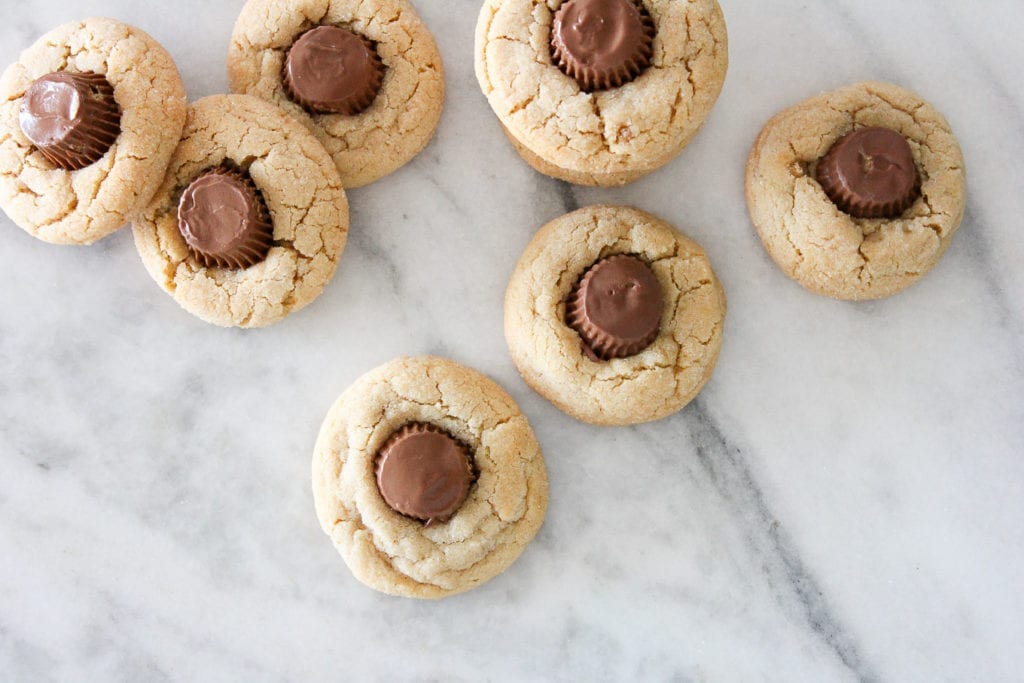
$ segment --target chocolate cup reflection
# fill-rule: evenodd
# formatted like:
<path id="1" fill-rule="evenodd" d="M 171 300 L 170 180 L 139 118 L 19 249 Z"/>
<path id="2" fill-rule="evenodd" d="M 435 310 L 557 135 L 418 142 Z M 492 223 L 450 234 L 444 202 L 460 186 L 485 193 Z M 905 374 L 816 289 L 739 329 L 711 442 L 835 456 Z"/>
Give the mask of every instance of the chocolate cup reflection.
<path id="1" fill-rule="evenodd" d="M 24 94 L 19 114 L 19 122 L 23 132 L 45 158 L 57 167 L 66 170 L 78 170 L 88 167 L 102 158 L 113 145 L 120 134 L 120 111 L 113 88 L 103 75 L 92 73 L 54 72 L 37 79 Z"/>

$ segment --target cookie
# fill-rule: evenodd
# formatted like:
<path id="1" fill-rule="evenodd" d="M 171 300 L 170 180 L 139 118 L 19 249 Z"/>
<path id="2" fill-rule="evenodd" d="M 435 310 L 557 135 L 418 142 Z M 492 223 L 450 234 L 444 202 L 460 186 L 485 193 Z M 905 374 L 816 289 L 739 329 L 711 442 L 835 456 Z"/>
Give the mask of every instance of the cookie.
<path id="1" fill-rule="evenodd" d="M 475 64 L 479 84 L 516 149 L 537 171 L 572 183 L 597 186 L 620 186 L 654 171 L 677 156 L 698 131 L 719 96 L 729 64 L 725 20 L 716 0 L 642 0 L 552 0 L 485 0 L 476 29 Z"/>
<path id="2" fill-rule="evenodd" d="M 62 25 L 42 37 L 0 76 L 0 205 L 13 222 L 37 238 L 55 244 L 91 244 L 124 226 L 152 197 L 160 183 L 185 121 L 186 93 L 174 61 L 159 43 L 139 29 L 110 19 L 94 18 Z"/>
<path id="3" fill-rule="evenodd" d="M 746 196 L 751 219 L 770 256 L 785 273 L 812 292 L 844 300 L 878 299 L 898 293 L 920 279 L 941 259 L 963 219 L 966 203 L 966 185 L 963 155 L 947 122 L 936 109 L 911 91 L 887 83 L 865 82 L 814 97 L 774 116 L 757 137 L 746 168 Z"/>
<path id="4" fill-rule="evenodd" d="M 229 84 L 233 92 L 252 94 L 275 103 L 310 129 L 334 158 L 346 189 L 365 185 L 397 170 L 422 151 L 434 134 L 440 118 L 445 93 L 442 61 L 432 36 L 407 0 L 248 0 L 235 25 L 228 57 Z M 317 77 L 343 63 L 334 78 Z"/>
<path id="5" fill-rule="evenodd" d="M 505 334 L 513 360 L 527 384 L 562 410 L 580 420 L 597 425 L 628 425 L 661 419 L 681 409 L 695 397 L 710 378 L 721 347 L 726 305 L 724 292 L 703 249 L 662 220 L 637 209 L 613 206 L 591 206 L 570 213 L 545 225 L 531 241 L 513 273 L 505 298 Z"/>
<path id="6" fill-rule="evenodd" d="M 512 399 L 489 378 L 449 360 L 434 357 L 398 358 L 362 376 L 340 396 L 329 412 L 320 431 L 313 459 L 312 478 L 316 512 L 322 526 L 358 580 L 382 593 L 417 598 L 439 598 L 475 588 L 509 568 L 542 526 L 549 491 L 543 456 L 529 424 Z"/>
<path id="7" fill-rule="evenodd" d="M 261 327 L 274 323 L 316 299 L 333 275 L 346 243 L 349 216 L 346 196 L 334 162 L 311 133 L 275 106 L 257 98 L 244 95 L 217 95 L 190 105 L 184 130 L 163 182 L 152 201 L 133 224 L 134 241 L 150 276 L 186 310 L 204 320 L 220 326 Z M 220 225 L 227 215 L 233 217 L 229 225 Z M 218 238 L 216 232 L 229 231 L 227 237 Z"/>

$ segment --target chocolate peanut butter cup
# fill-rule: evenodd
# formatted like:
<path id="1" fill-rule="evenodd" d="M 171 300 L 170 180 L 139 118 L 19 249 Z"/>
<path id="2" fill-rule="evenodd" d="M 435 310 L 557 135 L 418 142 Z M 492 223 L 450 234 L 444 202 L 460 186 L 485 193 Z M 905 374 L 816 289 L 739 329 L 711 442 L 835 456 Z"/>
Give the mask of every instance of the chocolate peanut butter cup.
<path id="1" fill-rule="evenodd" d="M 386 441 L 376 457 L 376 478 L 379 491 L 387 504 L 396 511 L 406 516 L 425 521 L 427 525 L 446 521 L 460 508 L 467 498 L 475 476 L 471 457 L 466 447 L 436 426 L 424 423 L 410 423 L 401 428 Z"/>
<path id="2" fill-rule="evenodd" d="M 120 109 L 116 101 L 113 88 L 103 75 L 92 73 L 53 72 L 36 80 L 26 91 L 20 109 L 19 120 L 22 131 L 46 159 L 59 168 L 67 170 L 80 170 L 100 160 L 115 142 L 120 133 Z"/>
<path id="3" fill-rule="evenodd" d="M 192 253 L 204 266 L 244 270 L 264 260 L 270 248 L 273 237 L 273 224 L 263 198 L 247 173 L 228 164 L 206 172 L 194 180 L 184 191 L 178 204 L 178 227 Z"/>
<path id="4" fill-rule="evenodd" d="M 284 65 L 283 82 L 289 96 L 311 113 L 353 115 L 363 112 L 373 103 L 383 83 L 384 66 L 372 43 L 365 37 L 343 28 L 324 25 L 311 29 L 300 36 L 290 48 Z"/>
<path id="5" fill-rule="evenodd" d="M 816 178 L 832 202 L 844 212 L 856 218 L 897 218 L 913 204 L 920 195 L 921 181 L 910 146 L 905 137 L 893 130 L 879 127 L 866 127 L 854 131 L 839 139 L 818 162 Z"/>
<path id="6" fill-rule="evenodd" d="M 580 335 L 586 352 L 594 359 L 607 360 L 632 356 L 650 346 L 659 335 L 664 304 L 664 293 L 660 283 L 651 268 L 641 259 L 632 255 L 616 255 L 598 261 L 587 270 L 574 289 L 567 302 L 566 323 Z"/>
<path id="7" fill-rule="evenodd" d="M 652 17 L 639 0 L 567 0 L 558 10 L 553 19 L 550 41 L 553 61 L 563 73 L 577 81 L 583 91 L 591 92 L 619 87 L 635 79 L 650 65 L 653 54 L 653 41 L 656 31 Z"/>

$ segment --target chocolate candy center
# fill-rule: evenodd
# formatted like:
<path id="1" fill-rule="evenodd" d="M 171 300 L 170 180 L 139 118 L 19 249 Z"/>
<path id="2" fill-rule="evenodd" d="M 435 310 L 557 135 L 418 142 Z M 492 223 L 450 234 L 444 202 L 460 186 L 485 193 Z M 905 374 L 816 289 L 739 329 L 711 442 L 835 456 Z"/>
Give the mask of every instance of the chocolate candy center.
<path id="1" fill-rule="evenodd" d="M 35 144 L 42 147 L 49 147 L 60 143 L 74 130 L 83 123 L 81 116 L 82 102 L 85 96 L 70 74 L 62 73 L 54 73 L 43 77 L 34 82 L 27 92 L 20 113 L 20 123 L 25 134 Z"/>
<path id="2" fill-rule="evenodd" d="M 98 161 L 111 147 L 120 133 L 120 111 L 115 99 L 113 89 L 104 76 L 93 73 L 54 72 L 37 79 L 25 93 L 19 113 L 19 123 L 26 136 L 52 164 L 67 170 L 78 170 Z"/>
<path id="3" fill-rule="evenodd" d="M 856 130 L 840 139 L 819 162 L 816 175 L 819 182 L 830 199 L 843 211 L 857 218 L 896 218 L 915 202 L 920 192 L 920 179 L 910 146 L 905 138 L 893 130 L 877 127 L 869 127 Z"/>
<path id="4" fill-rule="evenodd" d="M 190 249 L 205 265 L 244 269 L 265 259 L 272 237 L 272 228 L 262 199 L 246 175 L 241 171 L 225 168 L 220 168 L 206 173 L 192 182 L 183 193 L 178 208 L 179 229 Z"/>
<path id="5" fill-rule="evenodd" d="M 562 71 L 576 80 L 585 92 L 618 87 L 634 79 L 650 65 L 654 27 L 649 14 L 632 0 L 568 0 L 557 10 L 552 25 L 551 45 L 553 59 Z"/>
<path id="6" fill-rule="evenodd" d="M 587 271 L 574 291 L 567 309 L 567 323 L 579 333 L 587 349 L 598 359 L 606 360 L 634 355 L 648 347 L 658 337 L 664 305 L 664 293 L 660 283 L 650 267 L 640 258 L 630 255 L 617 255 L 599 261 Z"/>
<path id="7" fill-rule="evenodd" d="M 353 115 L 365 110 L 372 102 L 381 87 L 383 76 L 383 65 L 373 46 L 364 38 L 348 30 L 334 26 L 319 26 L 303 34 L 289 50 L 284 69 L 284 85 L 293 99 L 313 113 Z"/>
<path id="8" fill-rule="evenodd" d="M 376 477 L 379 490 L 386 503 L 399 513 L 430 523 L 447 521 L 465 502 L 474 477 L 470 457 L 464 446 L 438 428 L 424 423 L 411 423 L 398 431 L 387 441 L 377 456 Z"/>

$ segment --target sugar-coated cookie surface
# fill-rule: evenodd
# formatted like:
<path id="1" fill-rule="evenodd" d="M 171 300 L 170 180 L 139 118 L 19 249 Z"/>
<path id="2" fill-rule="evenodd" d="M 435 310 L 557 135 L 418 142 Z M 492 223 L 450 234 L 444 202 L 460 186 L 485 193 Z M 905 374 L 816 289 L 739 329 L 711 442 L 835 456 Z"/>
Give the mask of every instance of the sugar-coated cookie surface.
<path id="1" fill-rule="evenodd" d="M 271 101 L 302 122 L 315 135 L 334 158 L 346 188 L 360 187 L 395 171 L 416 156 L 429 143 L 439 122 L 445 94 L 443 65 L 433 37 L 408 0 L 249 0 L 242 10 L 233 32 L 228 59 L 229 84 L 233 92 L 246 93 Z M 290 98 L 283 83 L 282 72 L 289 49 L 298 37 L 318 24 L 344 27 L 371 40 L 386 69 L 380 91 L 367 109 L 356 115 L 312 114 Z"/>
<path id="2" fill-rule="evenodd" d="M 347 199 L 334 163 L 316 139 L 300 124 L 272 104 L 246 95 L 217 95 L 200 100 L 189 107 L 186 126 L 162 184 L 148 208 L 133 223 L 134 242 L 151 277 L 184 308 L 207 322 L 223 326 L 260 327 L 275 323 L 314 300 L 332 278 L 346 243 L 349 220 Z M 265 201 L 273 223 L 273 241 L 265 260 L 241 271 L 204 266 L 189 250 L 178 224 L 178 203 L 182 193 L 195 178 L 227 161 L 245 169 Z"/>
<path id="3" fill-rule="evenodd" d="M 527 421 L 512 399 L 494 382 L 477 372 L 441 357 L 398 358 L 364 375 L 343 393 L 330 410 L 322 426 L 313 456 L 312 477 L 316 512 L 323 530 L 328 534 L 356 578 L 372 588 L 389 594 L 419 598 L 440 598 L 477 587 L 505 570 L 515 561 L 540 528 L 546 511 L 548 492 L 546 469 L 540 447 Z M 465 502 L 446 523 L 430 525 L 395 512 L 382 498 L 375 479 L 375 460 L 379 450 L 395 432 L 409 423 L 426 423 L 439 427 L 470 449 L 478 475 Z"/>
<path id="4" fill-rule="evenodd" d="M 945 119 L 935 108 L 910 91 L 888 83 L 868 82 L 845 87 L 810 99 L 776 115 L 765 126 L 755 142 L 746 168 L 746 196 L 751 219 L 770 256 L 787 275 L 815 293 L 846 300 L 877 299 L 895 294 L 919 280 L 940 260 L 963 219 L 966 203 L 966 183 L 963 157 L 958 143 Z M 829 198 L 814 176 L 817 163 L 839 139 L 852 131 L 870 126 L 895 130 L 908 140 L 921 179 L 920 197 L 899 218 L 856 218 L 841 211 Z"/>
<path id="5" fill-rule="evenodd" d="M 726 305 L 724 292 L 703 249 L 662 220 L 636 209 L 616 206 L 590 206 L 568 214 L 545 225 L 531 241 L 513 273 L 505 298 L 505 333 L 512 358 L 526 382 L 563 411 L 583 421 L 603 425 L 627 425 L 661 419 L 681 409 L 696 396 L 710 378 L 721 347 Z M 580 277 L 594 262 L 617 253 L 640 256 L 651 268 L 664 289 L 664 308 L 660 334 L 651 345 L 635 356 L 604 361 L 591 359 L 582 349 L 580 335 L 566 324 L 566 302 Z"/>
<path id="6" fill-rule="evenodd" d="M 17 225 L 41 240 L 59 244 L 90 244 L 121 228 L 148 203 L 163 178 L 166 166 L 179 138 L 185 118 L 186 94 L 176 66 L 164 48 L 142 30 L 110 19 L 97 18 L 65 24 L 44 35 L 5 71 L 0 81 L 0 206 Z M 23 132 L 18 121 L 24 95 L 36 79 L 54 71 L 91 72 L 106 76 L 121 111 L 120 134 L 100 160 L 77 171 L 61 170 L 45 159 Z"/>
<path id="7" fill-rule="evenodd" d="M 674 158 L 693 139 L 719 96 L 728 66 L 727 34 L 724 17 L 716 0 L 642 0 L 657 29 L 651 66 L 636 79 L 619 87 L 589 94 L 554 64 L 549 43 L 553 18 L 562 0 L 485 0 L 476 30 L 475 67 L 479 84 L 518 152 L 538 171 L 573 183 L 604 186 L 623 185 L 651 172 Z"/>

